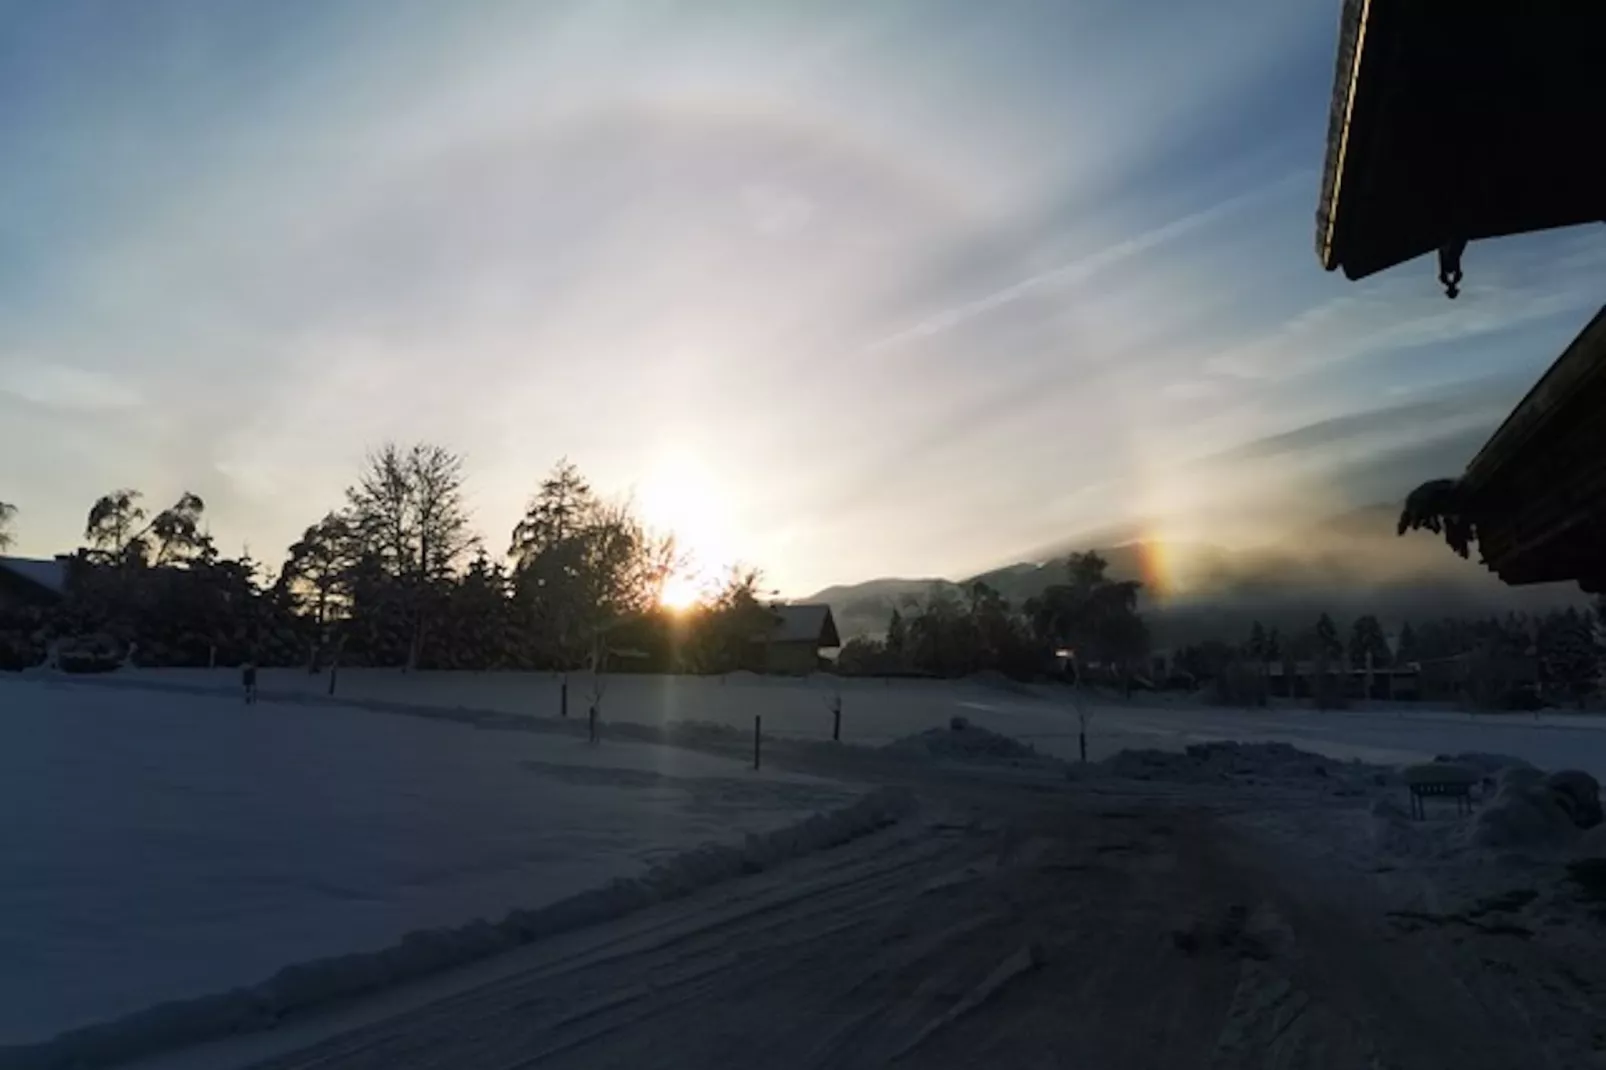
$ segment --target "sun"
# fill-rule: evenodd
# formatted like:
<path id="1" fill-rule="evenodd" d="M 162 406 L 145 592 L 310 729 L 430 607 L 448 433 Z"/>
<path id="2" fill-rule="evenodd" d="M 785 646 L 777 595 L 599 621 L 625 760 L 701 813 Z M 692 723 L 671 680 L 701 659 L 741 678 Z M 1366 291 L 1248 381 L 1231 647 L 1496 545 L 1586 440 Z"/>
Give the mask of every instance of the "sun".
<path id="1" fill-rule="evenodd" d="M 675 574 L 667 580 L 659 596 L 659 603 L 663 608 L 677 612 L 684 612 L 698 603 L 702 592 L 694 576 Z"/>
<path id="2" fill-rule="evenodd" d="M 708 579 L 733 563 L 733 541 L 726 496 L 709 470 L 692 456 L 673 453 L 661 460 L 637 494 L 643 518 L 652 529 L 674 536 L 678 548 L 688 559 L 682 569 L 669 577 L 658 600 L 666 609 L 683 610 L 691 607 L 708 591 Z"/>

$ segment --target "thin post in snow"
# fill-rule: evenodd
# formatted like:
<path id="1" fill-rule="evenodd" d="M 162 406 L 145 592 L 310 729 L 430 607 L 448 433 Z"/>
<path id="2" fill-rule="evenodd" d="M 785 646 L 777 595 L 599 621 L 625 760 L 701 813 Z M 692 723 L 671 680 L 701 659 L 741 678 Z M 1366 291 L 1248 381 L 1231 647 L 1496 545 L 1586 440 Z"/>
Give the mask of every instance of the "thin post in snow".
<path id="1" fill-rule="evenodd" d="M 753 767 L 757 771 L 761 765 L 761 723 L 762 719 L 761 715 L 755 715 L 754 722 L 754 734 Z"/>
<path id="2" fill-rule="evenodd" d="M 595 705 L 590 705 L 588 713 L 588 724 L 589 742 L 593 744 L 598 743 L 597 708 Z"/>
<path id="3" fill-rule="evenodd" d="M 568 678 L 566 673 L 561 679 L 560 690 L 560 716 L 566 719 L 568 710 Z"/>
<path id="4" fill-rule="evenodd" d="M 833 742 L 840 742 L 842 713 L 841 706 L 837 705 L 833 711 L 833 731 L 832 736 Z"/>
<path id="5" fill-rule="evenodd" d="M 336 692 L 338 673 L 338 661 L 331 664 L 328 688 L 328 696 L 334 696 Z"/>

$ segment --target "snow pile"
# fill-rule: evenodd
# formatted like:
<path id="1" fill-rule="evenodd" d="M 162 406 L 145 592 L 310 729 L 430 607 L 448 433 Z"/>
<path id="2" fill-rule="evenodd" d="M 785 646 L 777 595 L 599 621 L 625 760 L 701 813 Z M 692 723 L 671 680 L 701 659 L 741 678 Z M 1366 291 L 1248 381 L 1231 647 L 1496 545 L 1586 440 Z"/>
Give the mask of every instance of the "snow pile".
<path id="1" fill-rule="evenodd" d="M 1201 783 L 1232 781 L 1271 783 L 1284 786 L 1329 787 L 1345 794 L 1358 794 L 1366 784 L 1376 786 L 1388 783 L 1392 776 L 1385 770 L 1355 762 L 1345 762 L 1301 750 L 1283 742 L 1243 743 L 1232 741 L 1217 741 L 1191 745 L 1181 752 L 1144 749 L 1121 751 L 1101 763 L 1108 772 L 1127 779 Z"/>
<path id="2" fill-rule="evenodd" d="M 1545 778 L 1544 784 L 1557 804 L 1566 812 L 1573 825 L 1581 829 L 1589 829 L 1603 824 L 1603 814 L 1598 781 L 1588 773 L 1578 770 L 1562 770 Z"/>
<path id="3" fill-rule="evenodd" d="M 1577 839 L 1579 831 L 1601 825 L 1602 815 L 1598 783 L 1590 774 L 1575 770 L 1564 770 L 1536 780 L 1533 771 L 1513 769 L 1503 777 L 1499 791 L 1491 802 L 1480 810 L 1467 833 L 1469 845 L 1492 848 L 1540 847 L 1565 845 Z"/>
<path id="4" fill-rule="evenodd" d="M 1466 831 L 1466 842 L 1471 846 L 1492 848 L 1539 847 L 1562 845 L 1575 836 L 1577 831 L 1566 813 L 1547 792 L 1541 789 L 1526 788 L 1509 791 L 1503 789 L 1489 805 L 1480 810 Z"/>
<path id="5" fill-rule="evenodd" d="M 1519 769 L 1534 770 L 1533 765 L 1522 758 L 1507 754 L 1474 751 L 1452 754 L 1442 754 L 1435 757 L 1434 763 L 1465 767 L 1477 772 L 1480 777 L 1499 777 L 1508 770 Z"/>
<path id="6" fill-rule="evenodd" d="M 1547 849 L 1578 842 L 1580 830 L 1602 826 L 1602 815 L 1598 783 L 1590 774 L 1573 769 L 1547 774 L 1523 761 L 1500 755 L 1461 754 L 1404 769 L 1407 783 L 1484 782 L 1484 801 L 1473 816 L 1451 822 L 1414 820 L 1395 797 L 1380 797 L 1371 807 L 1378 847 L 1389 854 L 1423 857 L 1446 857 L 1468 849 Z"/>
<path id="7" fill-rule="evenodd" d="M 1035 761 L 1046 760 L 1033 747 L 1010 737 L 975 725 L 963 717 L 953 717 L 948 728 L 934 728 L 897 739 L 882 748 L 893 752 L 912 753 L 943 759 L 966 761 Z"/>
<path id="8" fill-rule="evenodd" d="M 1606 823 L 1595 827 L 1583 833 L 1573 846 L 1573 854 L 1575 858 L 1606 858 Z"/>
<path id="9" fill-rule="evenodd" d="M 1369 808 L 1372 821 L 1372 846 L 1380 853 L 1394 858 L 1441 859 L 1460 853 L 1464 849 L 1465 839 L 1464 822 L 1420 821 L 1412 817 L 1401 798 L 1389 793 L 1375 799 Z"/>
<path id="10" fill-rule="evenodd" d="M 707 845 L 661 863 L 639 878 L 624 878 L 534 910 L 514 910 L 498 923 L 478 920 L 462 926 L 414 931 L 386 950 L 333 957 L 287 967 L 260 984 L 206 997 L 166 1003 L 106 1024 L 71 1031 L 42 1044 L 0 1048 L 0 1065 L 19 1070 L 49 1070 L 107 1065 L 186 1044 L 274 1027 L 287 1015 L 433 974 L 561 933 L 612 919 L 740 875 L 760 872 L 793 857 L 843 844 L 896 822 L 913 808 L 913 797 L 903 790 L 882 788 L 843 808 L 764 835 L 749 835 L 741 846 Z"/>

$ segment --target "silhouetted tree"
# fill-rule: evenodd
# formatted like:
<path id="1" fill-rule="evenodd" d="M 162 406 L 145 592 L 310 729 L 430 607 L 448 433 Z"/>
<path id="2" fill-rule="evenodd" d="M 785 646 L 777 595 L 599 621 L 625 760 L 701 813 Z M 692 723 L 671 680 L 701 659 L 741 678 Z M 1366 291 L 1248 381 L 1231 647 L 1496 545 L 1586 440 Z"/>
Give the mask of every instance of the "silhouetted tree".
<path id="1" fill-rule="evenodd" d="M 1245 646 L 1245 654 L 1253 660 L 1258 661 L 1266 661 L 1268 656 L 1268 644 L 1267 635 L 1264 627 L 1259 620 L 1253 620 L 1249 638 Z"/>
<path id="2" fill-rule="evenodd" d="M 515 629 L 510 584 L 504 569 L 480 548 L 463 575 L 450 590 L 444 613 L 443 634 L 436 656 L 441 667 L 460 669 L 493 669 L 510 667 L 514 659 Z"/>
<path id="3" fill-rule="evenodd" d="M 734 564 L 694 623 L 694 631 L 686 646 L 687 663 L 698 672 L 720 673 L 732 671 L 747 664 L 755 643 L 762 640 L 775 626 L 777 619 L 766 603 L 772 592 L 765 590 L 762 570 Z"/>
<path id="4" fill-rule="evenodd" d="M 1036 635 L 1044 644 L 1070 648 L 1082 665 L 1098 664 L 1123 670 L 1144 656 L 1147 646 L 1147 631 L 1135 608 L 1141 585 L 1137 581 L 1114 581 L 1106 575 L 1107 563 L 1098 553 L 1071 554 L 1066 564 L 1068 583 L 1052 585 L 1039 597 L 1028 601 L 1026 609 Z"/>
<path id="5" fill-rule="evenodd" d="M 1367 668 L 1369 654 L 1372 667 L 1383 668 L 1390 664 L 1391 656 L 1381 623 L 1376 616 L 1367 613 L 1353 622 L 1348 652 L 1351 666 L 1355 668 Z"/>
<path id="6" fill-rule="evenodd" d="M 142 547 L 132 556 L 129 551 L 141 534 L 146 513 L 138 503 L 142 495 L 138 490 L 123 488 L 104 495 L 93 504 L 87 519 L 84 535 L 94 553 L 105 562 L 121 561 L 135 555 L 143 562 L 144 556 Z"/>
<path id="7" fill-rule="evenodd" d="M 598 499 L 575 467 L 561 459 L 536 492 L 513 532 L 510 546 L 516 589 L 537 646 L 547 663 L 566 671 L 587 666 L 598 672 L 606 665 L 610 630 L 657 607 L 666 580 L 685 563 L 672 537 L 651 533 L 637 516 L 629 500 L 607 503 Z"/>
<path id="8" fill-rule="evenodd" d="M 1344 652 L 1344 646 L 1339 636 L 1336 625 L 1328 614 L 1322 613 L 1318 621 L 1315 630 L 1315 637 L 1318 647 L 1317 655 L 1332 660 L 1341 658 Z"/>
<path id="9" fill-rule="evenodd" d="M 1571 698 L 1581 707 L 1586 699 L 1595 689 L 1600 672 L 1601 652 L 1596 643 L 1592 621 L 1572 607 L 1565 611 L 1551 614 L 1540 625 L 1538 632 L 1538 651 L 1541 665 L 1550 684 Z"/>
<path id="10" fill-rule="evenodd" d="M 1411 623 L 1407 622 L 1402 625 L 1397 642 L 1396 661 L 1401 664 L 1407 664 L 1421 659 L 1416 633 Z"/>
<path id="11" fill-rule="evenodd" d="M 15 505 L 0 501 L 0 553 L 8 551 L 14 543 L 14 537 L 12 531 L 12 526 L 18 511 Z"/>
<path id="12" fill-rule="evenodd" d="M 419 442 L 405 450 L 389 442 L 370 455 L 357 483 L 347 490 L 350 524 L 361 544 L 365 561 L 388 579 L 397 590 L 378 601 L 392 612 L 400 612 L 408 635 L 406 665 L 417 668 L 427 638 L 429 622 L 441 606 L 444 589 L 478 539 L 471 530 L 463 492 L 462 458 L 439 446 Z"/>
<path id="13" fill-rule="evenodd" d="M 154 555 L 153 564 L 160 567 L 211 560 L 217 555 L 211 539 L 202 529 L 203 503 L 199 496 L 186 491 L 175 504 L 163 510 L 153 518 L 145 537 Z"/>
<path id="14" fill-rule="evenodd" d="M 890 614 L 884 646 L 886 655 L 894 659 L 901 658 L 904 654 L 907 643 L 907 629 L 904 619 L 895 607 Z"/>
<path id="15" fill-rule="evenodd" d="M 175 504 L 161 511 L 147 523 L 140 491 L 124 488 L 102 496 L 91 508 L 84 532 L 95 558 L 104 563 L 117 562 L 127 566 L 153 565 L 163 567 L 209 559 L 216 555 L 211 540 L 201 528 L 204 504 L 198 495 L 184 492 Z"/>
<path id="16" fill-rule="evenodd" d="M 602 506 L 575 465 L 562 458 L 540 485 L 512 533 L 509 554 L 512 560 L 515 590 L 527 622 L 529 637 L 538 659 L 549 666 L 568 665 L 574 660 L 574 649 L 582 596 L 580 573 L 584 551 L 582 532 L 594 523 Z"/>
<path id="17" fill-rule="evenodd" d="M 329 512 L 317 523 L 308 527 L 298 541 L 292 545 L 277 582 L 290 595 L 294 610 L 310 614 L 314 624 L 321 629 L 334 618 L 344 616 L 349 607 L 352 573 L 360 547 L 349 519 L 340 513 Z"/>

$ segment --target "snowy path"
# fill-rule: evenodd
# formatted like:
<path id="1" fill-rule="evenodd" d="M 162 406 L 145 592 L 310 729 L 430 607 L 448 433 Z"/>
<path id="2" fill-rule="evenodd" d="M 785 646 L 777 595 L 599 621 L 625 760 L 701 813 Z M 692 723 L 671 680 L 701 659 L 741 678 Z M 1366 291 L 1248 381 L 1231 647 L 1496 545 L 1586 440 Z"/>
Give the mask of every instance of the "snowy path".
<path id="1" fill-rule="evenodd" d="M 0 858 L 0 954 L 7 998 L 0 1000 L 0 1044 L 41 1040 L 67 1028 L 106 1020 L 162 1002 L 256 982 L 291 962 L 390 945 L 410 930 L 502 916 L 509 908 L 532 908 L 643 869 L 688 848 L 775 828 L 850 801 L 860 789 L 827 779 L 749 770 L 734 762 L 671 748 L 621 743 L 592 747 L 569 736 L 495 731 L 342 708 L 264 703 L 252 708 L 218 697 L 0 679 Z"/>

